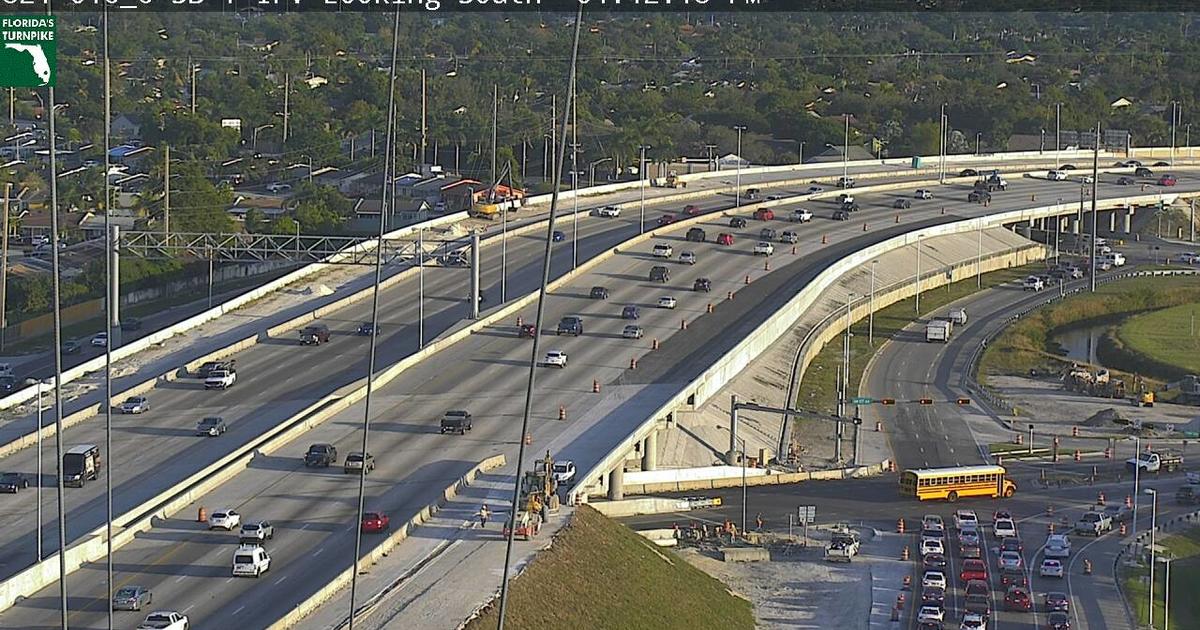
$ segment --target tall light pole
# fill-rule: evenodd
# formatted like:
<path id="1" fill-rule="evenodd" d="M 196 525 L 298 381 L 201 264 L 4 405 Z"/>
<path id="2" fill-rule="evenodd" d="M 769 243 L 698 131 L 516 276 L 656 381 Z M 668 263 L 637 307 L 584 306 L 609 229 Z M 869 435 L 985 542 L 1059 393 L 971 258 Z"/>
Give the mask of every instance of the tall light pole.
<path id="1" fill-rule="evenodd" d="M 1172 101 L 1171 139 L 1170 156 L 1170 162 L 1171 166 L 1174 166 L 1176 139 L 1176 130 L 1179 113 L 1179 105 L 1178 101 Z"/>
<path id="2" fill-rule="evenodd" d="M 843 157 L 843 182 L 848 181 L 848 151 L 849 129 L 849 124 L 850 114 L 846 113 L 844 116 L 844 134 Z"/>
<path id="3" fill-rule="evenodd" d="M 939 111 L 939 183 L 945 184 L 945 168 L 947 149 L 947 120 L 945 112 L 946 104 L 941 104 Z"/>
<path id="4" fill-rule="evenodd" d="M 1098 217 L 1097 198 L 1098 174 L 1098 158 L 1101 135 L 1100 121 L 1097 122 L 1093 160 L 1091 198 L 1091 213 L 1092 217 L 1091 234 L 1091 245 L 1090 291 L 1094 293 L 1096 289 L 1096 270 Z"/>
<path id="5" fill-rule="evenodd" d="M 1172 558 L 1168 556 L 1164 558 L 1165 570 L 1164 595 L 1164 622 L 1163 624 L 1164 630 L 1170 630 L 1169 620 L 1170 578 L 1170 570 Z"/>
<path id="6" fill-rule="evenodd" d="M 742 150 L 742 133 L 746 128 L 746 126 L 733 126 L 737 133 L 736 154 L 737 166 L 735 190 L 735 209 L 740 209 L 740 186 L 742 158 L 741 154 Z"/>
<path id="7" fill-rule="evenodd" d="M 1054 149 L 1055 157 L 1055 169 L 1057 170 L 1060 164 L 1060 159 L 1059 152 L 1061 148 L 1061 102 L 1055 104 L 1056 109 L 1055 138 L 1056 144 Z"/>
<path id="8" fill-rule="evenodd" d="M 639 165 L 640 193 L 639 222 L 639 234 L 644 233 L 645 229 L 644 213 L 645 211 L 645 186 L 646 182 L 645 171 L 646 152 L 651 146 L 643 144 L 638 147 L 640 152 Z"/>
<path id="9" fill-rule="evenodd" d="M 613 159 L 610 157 L 606 157 L 591 162 L 589 165 L 589 186 L 595 186 L 595 170 L 596 166 L 607 161 L 611 161 Z"/>
<path id="10" fill-rule="evenodd" d="M 1132 495 L 1133 499 L 1132 512 L 1132 539 L 1137 540 L 1138 523 L 1137 516 L 1139 503 L 1140 489 L 1140 466 L 1135 466 L 1134 471 L 1134 487 Z M 1134 436 L 1135 445 L 1134 458 L 1140 457 L 1140 436 Z"/>
<path id="11" fill-rule="evenodd" d="M 43 560 L 42 519 L 43 458 L 42 437 L 43 418 L 42 391 L 43 379 L 38 379 L 36 384 L 37 392 L 37 428 L 36 432 L 37 468 L 35 494 L 37 518 L 36 537 L 37 558 L 39 563 Z"/>
<path id="12" fill-rule="evenodd" d="M 273 124 L 265 124 L 255 127 L 252 131 L 252 150 L 256 151 L 257 147 L 257 141 L 258 133 L 263 130 L 272 128 L 276 125 Z"/>
<path id="13" fill-rule="evenodd" d="M 978 156 L 980 155 L 981 133 L 977 131 L 976 138 L 976 148 L 975 155 Z"/>
<path id="14" fill-rule="evenodd" d="M 919 316 L 920 312 L 919 304 L 921 289 L 921 241 L 922 235 L 918 234 L 916 243 L 917 253 L 916 261 L 915 294 L 915 311 Z"/>
<path id="15" fill-rule="evenodd" d="M 1148 623 L 1152 629 L 1154 625 L 1153 614 L 1154 597 L 1153 593 L 1154 583 L 1155 551 L 1157 496 L 1157 491 L 1152 488 L 1147 488 L 1143 491 L 1152 497 L 1152 516 L 1150 536 L 1150 558 L 1149 581 L 1149 593 L 1147 606 L 1148 612 Z"/>
<path id="16" fill-rule="evenodd" d="M 873 328 L 874 306 L 875 284 L 875 276 L 878 260 L 872 260 L 870 270 L 870 293 L 869 316 L 869 346 L 873 347 Z"/>

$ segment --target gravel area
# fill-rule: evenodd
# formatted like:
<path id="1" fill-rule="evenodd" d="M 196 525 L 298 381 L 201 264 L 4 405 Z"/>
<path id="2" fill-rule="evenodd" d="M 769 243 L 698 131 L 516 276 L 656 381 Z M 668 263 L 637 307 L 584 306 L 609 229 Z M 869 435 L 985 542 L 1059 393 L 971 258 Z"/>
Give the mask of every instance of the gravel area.
<path id="1" fill-rule="evenodd" d="M 1079 425 L 1082 431 L 1101 431 L 1105 433 L 1120 433 L 1124 427 L 1115 423 L 1108 427 L 1087 427 L 1083 422 L 1103 410 L 1113 409 L 1121 416 L 1133 422 L 1151 423 L 1163 427 L 1173 427 L 1174 431 L 1200 431 L 1200 407 L 1162 403 L 1156 403 L 1154 407 L 1137 407 L 1128 400 L 1093 397 L 1063 389 L 1062 382 L 1056 379 L 1035 379 L 1013 376 L 991 376 L 988 383 L 996 393 L 1017 405 L 1021 417 L 1033 418 L 1036 422 L 1060 425 L 1065 432 L 1072 426 Z M 1160 429 L 1159 434 L 1167 433 Z"/>

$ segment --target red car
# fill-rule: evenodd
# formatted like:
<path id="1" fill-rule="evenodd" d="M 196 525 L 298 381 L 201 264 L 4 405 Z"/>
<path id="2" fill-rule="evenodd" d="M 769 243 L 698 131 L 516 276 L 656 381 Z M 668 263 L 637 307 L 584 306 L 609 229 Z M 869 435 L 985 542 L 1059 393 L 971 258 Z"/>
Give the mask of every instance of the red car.
<path id="1" fill-rule="evenodd" d="M 1162 186 L 1173 186 L 1177 184 L 1177 180 L 1175 176 L 1167 174 L 1160 177 L 1158 184 Z"/>
<path id="2" fill-rule="evenodd" d="M 733 245 L 733 235 L 726 233 L 720 233 L 717 238 L 717 243 L 720 245 Z"/>
<path id="3" fill-rule="evenodd" d="M 694 204 L 690 204 L 684 207 L 683 213 L 689 216 L 694 216 L 699 215 L 702 211 L 700 207 Z"/>
<path id="4" fill-rule="evenodd" d="M 960 578 L 964 583 L 974 580 L 979 580 L 986 581 L 988 578 L 986 564 L 980 559 L 968 559 L 963 561 Z"/>
<path id="5" fill-rule="evenodd" d="M 1008 589 L 1005 596 L 1005 605 L 1009 610 L 1028 611 L 1032 609 L 1032 600 L 1027 589 L 1019 586 L 1013 586 Z"/>
<path id="6" fill-rule="evenodd" d="M 768 209 L 757 209 L 753 214 L 753 218 L 757 220 L 767 221 L 774 220 L 775 216 L 772 210 Z"/>
<path id="7" fill-rule="evenodd" d="M 669 213 L 663 215 L 659 217 L 658 222 L 658 226 L 665 226 L 673 223 L 677 220 L 674 214 Z"/>
<path id="8" fill-rule="evenodd" d="M 380 532 L 388 529 L 390 522 L 389 516 L 382 512 L 366 512 L 363 516 L 361 524 L 361 528 L 363 532 Z"/>

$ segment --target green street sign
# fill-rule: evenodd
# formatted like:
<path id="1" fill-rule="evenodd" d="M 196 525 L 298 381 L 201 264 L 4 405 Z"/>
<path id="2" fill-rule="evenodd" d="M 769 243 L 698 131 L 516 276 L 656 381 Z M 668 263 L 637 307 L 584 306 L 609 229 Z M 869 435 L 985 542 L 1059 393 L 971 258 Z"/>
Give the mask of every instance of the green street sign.
<path id="1" fill-rule="evenodd" d="M 56 78 L 56 16 L 38 16 L 7 15 L 0 17 L 0 87 L 54 87 Z"/>
<path id="2" fill-rule="evenodd" d="M 853 397 L 851 400 L 852 404 L 858 405 L 862 405 L 871 404 L 875 402 L 873 398 L 867 397 Z"/>

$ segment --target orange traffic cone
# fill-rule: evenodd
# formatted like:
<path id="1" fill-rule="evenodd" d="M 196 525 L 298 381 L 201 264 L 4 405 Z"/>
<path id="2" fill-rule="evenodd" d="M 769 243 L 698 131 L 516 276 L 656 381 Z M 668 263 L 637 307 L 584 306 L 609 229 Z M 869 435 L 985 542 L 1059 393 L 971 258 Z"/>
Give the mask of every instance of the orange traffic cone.
<path id="1" fill-rule="evenodd" d="M 1098 493 L 1097 502 L 1098 505 L 1106 505 L 1106 501 L 1104 493 L 1102 491 Z"/>
<path id="2" fill-rule="evenodd" d="M 711 302 L 707 304 L 706 312 L 710 314 L 714 312 L 714 307 L 712 303 Z"/>
<path id="3" fill-rule="evenodd" d="M 681 321 L 681 325 L 680 329 L 682 330 L 686 330 L 687 328 L 687 323 L 686 319 L 682 319 Z"/>
<path id="4" fill-rule="evenodd" d="M 566 413 L 565 406 L 561 405 L 560 406 L 558 412 L 558 419 L 561 420 L 565 420 L 566 418 Z"/>
<path id="5" fill-rule="evenodd" d="M 895 217 L 895 222 L 896 224 L 900 223 L 900 214 L 896 214 Z"/>
<path id="6" fill-rule="evenodd" d="M 744 283 L 747 285 L 750 284 L 751 281 L 750 276 L 749 274 L 746 274 L 744 279 Z"/>
<path id="7" fill-rule="evenodd" d="M 764 271 L 768 271 L 770 270 L 770 266 L 769 259 L 765 260 L 764 261 Z"/>
<path id="8" fill-rule="evenodd" d="M 525 436 L 524 440 L 526 445 L 531 445 L 532 443 L 532 437 L 530 433 L 526 433 Z"/>
<path id="9" fill-rule="evenodd" d="M 827 235 L 822 235 L 821 244 L 827 244 L 828 240 L 827 239 Z"/>
<path id="10" fill-rule="evenodd" d="M 595 393 L 600 393 L 601 389 L 600 385 L 597 379 L 593 380 L 592 392 Z"/>
<path id="11" fill-rule="evenodd" d="M 868 231 L 868 224 L 864 222 L 862 230 L 863 231 L 865 232 Z"/>
<path id="12" fill-rule="evenodd" d="M 632 357 L 630 361 L 630 365 L 629 369 L 632 370 L 636 369 L 637 365 L 637 359 Z"/>
<path id="13" fill-rule="evenodd" d="M 207 522 L 207 514 L 206 510 L 204 506 L 200 506 L 198 510 L 197 522 Z"/>

